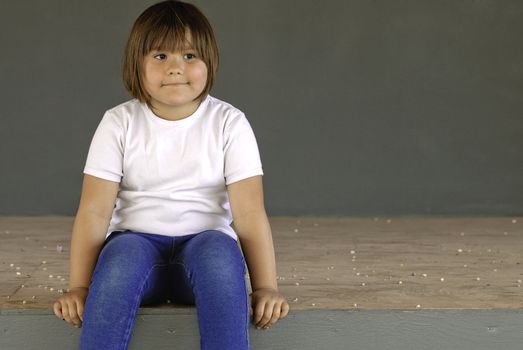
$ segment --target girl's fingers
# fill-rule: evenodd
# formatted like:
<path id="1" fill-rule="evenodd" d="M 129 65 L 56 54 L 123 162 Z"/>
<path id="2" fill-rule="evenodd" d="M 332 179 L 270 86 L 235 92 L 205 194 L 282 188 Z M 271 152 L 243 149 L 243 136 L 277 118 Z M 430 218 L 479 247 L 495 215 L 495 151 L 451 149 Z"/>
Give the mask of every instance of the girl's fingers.
<path id="1" fill-rule="evenodd" d="M 269 321 L 264 325 L 263 324 L 263 328 L 268 329 L 272 326 L 280 319 L 282 319 L 287 316 L 289 310 L 289 306 L 287 302 L 284 300 L 283 301 L 274 303 L 274 306 L 272 310 L 272 315 Z"/>
<path id="2" fill-rule="evenodd" d="M 77 314 L 76 310 L 76 306 L 74 301 L 62 301 L 62 318 L 70 324 L 76 326 L 82 325 L 81 324 L 81 322 Z"/>
<path id="3" fill-rule="evenodd" d="M 277 322 L 280 317 L 280 313 L 281 307 L 279 303 L 275 303 L 272 308 L 267 307 L 267 308 L 269 320 L 262 325 L 263 329 L 268 329 Z"/>
<path id="4" fill-rule="evenodd" d="M 271 318 L 270 318 L 269 322 L 264 325 L 264 328 L 269 328 L 277 322 L 280 317 L 281 311 L 281 303 L 277 302 L 276 302 L 273 307 L 272 312 Z"/>
<path id="5" fill-rule="evenodd" d="M 267 325 L 267 324 L 270 320 L 272 316 L 275 302 L 274 301 L 270 301 L 265 304 L 263 315 L 263 316 L 260 320 L 257 325 L 257 327 L 262 327 Z"/>
<path id="6" fill-rule="evenodd" d="M 254 317 L 253 322 L 254 324 L 258 324 L 262 318 L 263 316 L 265 303 L 259 302 L 255 305 L 254 312 Z"/>
<path id="7" fill-rule="evenodd" d="M 255 300 L 254 311 L 253 323 L 258 329 L 262 327 L 266 329 L 270 328 L 273 325 L 280 319 L 282 319 L 287 316 L 290 308 L 288 302 L 284 298 L 280 298 L 271 298 L 263 300 Z M 251 317 L 252 315 L 252 307 L 251 309 Z"/>
<path id="8" fill-rule="evenodd" d="M 81 322 L 83 322 L 84 305 L 82 302 L 78 302 L 76 303 L 77 309 L 77 313 Z"/>
<path id="9" fill-rule="evenodd" d="M 62 302 L 62 318 L 69 323 L 71 323 L 71 320 L 69 314 L 69 308 L 67 302 L 63 301 Z"/>
<path id="10" fill-rule="evenodd" d="M 58 318 L 63 319 L 61 303 L 58 301 L 53 304 L 53 309 L 55 314 Z"/>
<path id="11" fill-rule="evenodd" d="M 68 309 L 69 313 L 69 317 L 73 325 L 78 326 L 82 323 L 81 322 L 77 312 L 77 304 L 75 301 L 71 301 L 71 304 L 70 304 Z"/>
<path id="12" fill-rule="evenodd" d="M 288 303 L 287 301 L 283 301 L 281 309 L 282 311 L 280 315 L 280 319 L 281 319 L 285 318 L 288 314 L 290 308 Z"/>

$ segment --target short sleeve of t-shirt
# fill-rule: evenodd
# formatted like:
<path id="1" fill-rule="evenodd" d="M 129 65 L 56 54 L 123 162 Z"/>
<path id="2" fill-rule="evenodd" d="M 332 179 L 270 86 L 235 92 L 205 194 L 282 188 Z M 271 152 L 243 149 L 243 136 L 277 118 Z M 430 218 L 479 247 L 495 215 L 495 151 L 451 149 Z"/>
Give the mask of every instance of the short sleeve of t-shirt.
<path id="1" fill-rule="evenodd" d="M 245 115 L 240 114 L 233 118 L 226 124 L 224 134 L 224 173 L 226 185 L 242 180 L 246 178 L 258 175 L 263 175 L 262 166 L 259 151 L 254 133 Z"/>
<path id="2" fill-rule="evenodd" d="M 123 175 L 123 138 L 124 134 L 121 122 L 113 114 L 106 112 L 96 130 L 91 142 L 84 171 L 84 173 L 115 182 L 120 182 Z"/>

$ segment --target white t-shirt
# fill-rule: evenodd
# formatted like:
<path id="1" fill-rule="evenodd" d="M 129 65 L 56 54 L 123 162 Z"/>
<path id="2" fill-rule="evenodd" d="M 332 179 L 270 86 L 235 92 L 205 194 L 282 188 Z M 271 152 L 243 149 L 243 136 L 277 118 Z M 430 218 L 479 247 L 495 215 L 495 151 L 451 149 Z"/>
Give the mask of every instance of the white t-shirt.
<path id="1" fill-rule="evenodd" d="M 243 179 L 264 174 L 254 133 L 245 115 L 233 106 L 208 95 L 191 116 L 180 120 L 171 121 L 160 118 L 153 113 L 146 104 L 134 99 L 108 110 L 101 121 L 92 139 L 84 170 L 85 174 L 120 183 L 115 206 L 106 237 L 112 232 L 128 230 L 172 236 L 188 235 L 212 229 L 222 231 L 237 240 L 238 238 L 231 225 L 232 217 L 226 186 Z"/>

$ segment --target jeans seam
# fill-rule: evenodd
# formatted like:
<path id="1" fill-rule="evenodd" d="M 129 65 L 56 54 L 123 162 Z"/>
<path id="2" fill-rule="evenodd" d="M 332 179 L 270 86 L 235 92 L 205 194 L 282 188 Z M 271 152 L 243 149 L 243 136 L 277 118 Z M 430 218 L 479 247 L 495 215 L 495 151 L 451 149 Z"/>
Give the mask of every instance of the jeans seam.
<path id="1" fill-rule="evenodd" d="M 180 262 L 175 262 L 172 264 L 182 266 L 184 272 L 186 277 L 189 281 L 192 289 L 194 288 L 191 278 L 191 275 L 184 264 Z"/>
<path id="2" fill-rule="evenodd" d="M 149 270 L 144 278 L 143 278 L 141 286 L 135 298 L 134 303 L 135 307 L 131 308 L 131 310 L 135 309 L 137 314 L 137 312 L 141 302 L 142 294 L 145 284 L 149 276 L 153 269 L 159 266 L 163 266 L 160 264 L 154 264 Z M 133 317 L 129 317 L 128 323 L 126 327 L 126 331 L 124 335 L 124 340 L 123 344 L 129 343 L 130 341 L 130 336 L 133 328 L 133 322 L 135 321 L 136 317 L 132 318 Z M 125 350 L 125 347 L 121 348 Z M 138 306 L 135 305 L 138 304 Z"/>

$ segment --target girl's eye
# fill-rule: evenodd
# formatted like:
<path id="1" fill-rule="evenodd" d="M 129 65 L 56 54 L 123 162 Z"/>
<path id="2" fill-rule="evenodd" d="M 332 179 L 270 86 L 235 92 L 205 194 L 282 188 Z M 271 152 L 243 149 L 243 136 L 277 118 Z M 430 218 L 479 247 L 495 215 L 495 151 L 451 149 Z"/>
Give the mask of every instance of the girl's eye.
<path id="1" fill-rule="evenodd" d="M 155 59 L 162 60 L 166 59 L 167 56 L 164 54 L 157 54 L 153 56 Z"/>
<path id="2" fill-rule="evenodd" d="M 196 57 L 196 55 L 192 53 L 186 53 L 188 54 L 184 54 L 184 59 L 189 60 L 195 59 Z"/>

